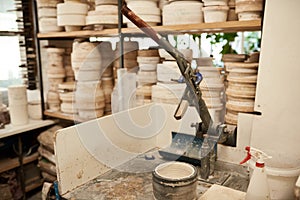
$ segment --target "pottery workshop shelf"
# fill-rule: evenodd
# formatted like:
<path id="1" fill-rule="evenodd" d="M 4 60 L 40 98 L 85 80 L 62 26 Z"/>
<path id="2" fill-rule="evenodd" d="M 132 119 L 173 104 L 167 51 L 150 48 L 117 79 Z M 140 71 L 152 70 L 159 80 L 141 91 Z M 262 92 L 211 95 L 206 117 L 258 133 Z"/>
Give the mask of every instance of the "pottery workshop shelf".
<path id="1" fill-rule="evenodd" d="M 251 31 L 257 31 L 261 30 L 261 20 L 253 20 L 249 21 L 231 21 L 223 22 L 207 23 L 193 24 L 179 25 L 157 26 L 152 27 L 157 31 L 161 33 L 173 33 L 177 32 L 184 33 L 203 33 L 210 32 L 208 33 L 217 32 L 228 32 Z M 39 39 L 60 38 L 76 38 L 80 37 L 101 36 L 118 36 L 118 29 L 105 29 L 100 31 L 88 30 L 65 32 L 40 33 L 37 35 Z M 130 34 L 138 34 L 142 32 L 137 28 L 123 28 L 121 33 Z"/>
<path id="2" fill-rule="evenodd" d="M 18 134 L 28 131 L 29 131 L 40 128 L 55 124 L 55 122 L 51 120 L 34 120 L 30 119 L 28 124 L 24 125 L 16 126 L 14 126 L 10 124 L 5 127 L 5 129 L 1 129 L 0 132 L 0 138 L 2 138 Z"/>
<path id="3" fill-rule="evenodd" d="M 72 121 L 79 123 L 81 123 L 87 121 L 87 119 L 82 119 L 77 115 L 79 114 L 71 114 L 63 113 L 59 111 L 54 111 L 56 112 L 47 110 L 45 112 L 44 110 L 44 115 L 46 116 L 55 118 L 60 119 Z"/>
<path id="4" fill-rule="evenodd" d="M 20 166 L 19 159 L 18 157 L 14 158 L 7 158 L 0 160 L 0 173 L 4 172 L 9 170 Z M 39 155 L 37 152 L 29 156 L 23 158 L 23 164 L 26 164 L 34 161 L 38 159 Z"/>
<path id="5" fill-rule="evenodd" d="M 53 112 L 55 111 L 47 111 L 47 109 L 44 113 L 44 115 L 51 117 L 57 118 L 58 119 L 62 119 L 71 121 L 80 122 L 84 122 L 84 120 L 80 119 L 78 115 L 69 114 L 63 113 L 59 111 Z"/>

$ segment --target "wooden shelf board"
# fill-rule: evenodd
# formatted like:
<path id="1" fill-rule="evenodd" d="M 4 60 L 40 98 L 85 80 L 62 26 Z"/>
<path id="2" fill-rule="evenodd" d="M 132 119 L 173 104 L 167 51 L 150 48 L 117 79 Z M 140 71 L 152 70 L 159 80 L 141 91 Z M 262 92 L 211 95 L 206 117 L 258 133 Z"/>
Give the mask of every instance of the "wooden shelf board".
<path id="1" fill-rule="evenodd" d="M 96 30 L 83 30 L 79 31 L 63 32 L 56 32 L 42 33 L 38 33 L 37 37 L 46 39 L 49 38 L 76 38 L 81 37 L 100 36 L 111 36 L 116 35 L 117 37 L 118 31 L 117 29 L 105 29 L 103 30 L 98 31 Z"/>
<path id="2" fill-rule="evenodd" d="M 36 151 L 35 153 L 29 156 L 23 158 L 23 164 L 27 164 L 34 161 L 38 159 L 39 155 L 38 151 L 37 153 Z"/>
<path id="3" fill-rule="evenodd" d="M 63 113 L 59 111 L 53 112 L 55 111 L 51 111 L 47 110 L 43 113 L 47 116 L 56 118 L 61 119 L 72 121 L 77 122 L 75 123 L 80 123 L 88 121 L 89 120 L 83 119 L 81 119 L 78 115 L 70 114 Z"/>
<path id="4" fill-rule="evenodd" d="M 51 111 L 47 110 L 43 112 L 45 113 L 44 114 L 47 116 L 61 119 L 77 122 L 84 122 L 85 120 L 80 119 L 78 115 L 70 114 L 63 113 L 58 111 L 56 112 Z"/>
<path id="5" fill-rule="evenodd" d="M 161 33 L 174 33 L 178 32 L 183 33 L 190 33 L 221 32 L 228 32 L 249 31 L 257 31 L 261 30 L 261 21 L 259 20 L 252 20 L 250 21 L 231 21 L 223 22 L 207 23 L 193 24 L 179 25 L 157 26 L 153 27 L 155 30 Z M 142 31 L 137 28 L 125 28 L 121 30 L 124 33 L 139 33 Z"/>
<path id="6" fill-rule="evenodd" d="M 45 127 L 50 125 L 55 124 L 55 122 L 51 120 L 35 120 L 29 119 L 29 120 L 28 124 L 23 125 L 15 126 L 11 124 L 6 125 L 4 129 L 0 129 L 0 139 L 3 138 L 18 134 L 28 131 L 29 131 L 40 128 Z"/>
<path id="7" fill-rule="evenodd" d="M 17 157 L 15 158 L 11 158 L 1 159 L 0 162 L 0 173 L 13 169 L 20 166 L 19 162 L 19 158 Z M 26 164 L 31 162 L 37 160 L 39 156 L 38 152 L 35 153 L 29 156 L 23 158 L 23 164 Z"/>
<path id="8" fill-rule="evenodd" d="M 181 33 L 189 33 L 222 32 L 227 32 L 250 31 L 257 31 L 261 30 L 261 20 L 252 20 L 250 21 L 229 21 L 225 22 L 205 23 L 195 24 L 177 25 L 159 26 L 155 26 L 152 28 L 161 33 L 171 33 L 175 34 L 180 32 Z M 36 36 L 41 39 L 62 38 L 76 38 L 80 37 L 101 36 L 118 36 L 118 29 L 105 29 L 100 31 L 92 30 L 87 30 L 67 32 L 60 32 L 40 33 Z M 122 33 L 129 34 L 138 34 L 142 31 L 137 28 L 122 28 Z"/>
<path id="9" fill-rule="evenodd" d="M 34 182 L 30 184 L 29 183 L 26 187 L 25 185 L 25 192 L 28 192 L 37 188 L 41 186 L 42 186 L 44 181 L 43 180 L 39 180 Z"/>

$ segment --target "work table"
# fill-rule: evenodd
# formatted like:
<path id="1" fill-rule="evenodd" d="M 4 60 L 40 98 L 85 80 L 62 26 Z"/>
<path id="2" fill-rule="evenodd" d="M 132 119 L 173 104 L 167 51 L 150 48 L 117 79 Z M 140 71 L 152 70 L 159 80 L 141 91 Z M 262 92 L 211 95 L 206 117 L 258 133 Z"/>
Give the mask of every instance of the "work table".
<path id="1" fill-rule="evenodd" d="M 130 161 L 123 164 L 116 169 L 113 169 L 104 174 L 103 174 L 70 192 L 64 195 L 63 197 L 68 199 L 77 200 L 121 199 L 132 199 L 137 200 L 154 199 L 152 185 L 152 172 L 156 166 L 167 161 L 160 156 L 157 150 L 156 150 L 149 153 L 143 154 Z M 204 192 L 208 190 L 213 184 L 217 184 L 244 191 L 246 190 L 248 182 L 247 177 L 238 174 L 234 172 L 230 173 L 225 171 L 220 171 L 216 170 L 214 178 L 207 181 L 198 180 L 197 192 L 199 199 Z"/>

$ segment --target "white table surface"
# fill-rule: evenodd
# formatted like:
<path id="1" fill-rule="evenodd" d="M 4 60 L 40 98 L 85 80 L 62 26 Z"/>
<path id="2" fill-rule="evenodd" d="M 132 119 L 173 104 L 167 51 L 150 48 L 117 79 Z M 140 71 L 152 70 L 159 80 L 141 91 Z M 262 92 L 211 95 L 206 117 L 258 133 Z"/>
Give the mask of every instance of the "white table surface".
<path id="1" fill-rule="evenodd" d="M 28 131 L 43 127 L 50 125 L 55 124 L 55 121 L 51 120 L 35 120 L 29 119 L 29 123 L 25 125 L 15 126 L 11 124 L 5 125 L 5 127 L 4 129 L 0 129 L 0 139 L 3 138 L 10 136 L 15 135 Z"/>

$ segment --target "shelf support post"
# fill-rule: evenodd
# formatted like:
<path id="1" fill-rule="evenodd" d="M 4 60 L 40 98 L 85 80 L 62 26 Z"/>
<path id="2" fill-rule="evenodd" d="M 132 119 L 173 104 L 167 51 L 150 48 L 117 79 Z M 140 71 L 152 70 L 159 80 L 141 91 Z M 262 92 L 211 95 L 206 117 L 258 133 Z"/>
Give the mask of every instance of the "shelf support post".
<path id="1" fill-rule="evenodd" d="M 118 0 L 118 31 L 119 41 L 120 39 L 119 43 L 120 47 L 119 52 L 119 64 L 120 68 L 123 68 L 124 66 L 124 47 L 123 43 L 124 41 L 124 37 L 122 33 L 123 16 L 121 11 L 123 3 L 123 0 Z"/>

